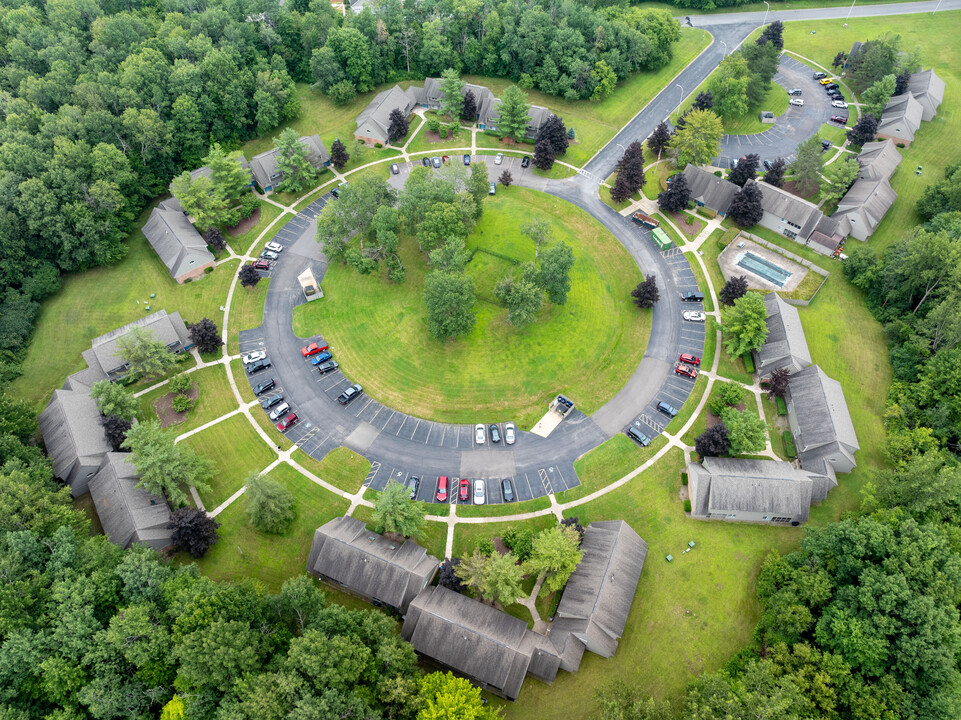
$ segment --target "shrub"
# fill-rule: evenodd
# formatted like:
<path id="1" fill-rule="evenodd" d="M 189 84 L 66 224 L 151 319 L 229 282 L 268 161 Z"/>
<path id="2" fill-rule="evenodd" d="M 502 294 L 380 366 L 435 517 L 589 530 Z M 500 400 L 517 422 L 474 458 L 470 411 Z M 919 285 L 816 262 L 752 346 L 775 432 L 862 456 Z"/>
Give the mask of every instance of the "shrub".
<path id="1" fill-rule="evenodd" d="M 484 556 L 492 556 L 495 552 L 495 547 L 491 539 L 486 539 L 479 542 L 477 546 L 477 550 Z"/>
<path id="2" fill-rule="evenodd" d="M 687 498 L 684 502 L 684 509 L 687 513 L 691 512 L 691 501 Z"/>
<path id="3" fill-rule="evenodd" d="M 191 379 L 188 375 L 181 373 L 171 378 L 168 384 L 170 390 L 178 394 L 185 394 L 189 391 L 193 384 Z"/>
<path id="4" fill-rule="evenodd" d="M 731 243 L 737 236 L 740 232 L 738 228 L 730 228 L 718 239 L 718 243 L 721 247 L 725 247 Z"/>
<path id="5" fill-rule="evenodd" d="M 529 529 L 518 530 L 511 528 L 501 537 L 504 544 L 520 561 L 524 562 L 530 557 L 533 547 L 534 532 Z"/>
<path id="6" fill-rule="evenodd" d="M 719 170 L 718 170 L 714 172 L 714 175 L 718 177 L 722 177 L 723 176 L 723 172 Z"/>
<path id="7" fill-rule="evenodd" d="M 688 473 L 682 471 L 681 475 L 681 479 L 682 485 L 687 486 L 689 481 L 688 477 Z"/>
<path id="8" fill-rule="evenodd" d="M 783 397 L 777 397 L 776 400 L 777 414 L 780 416 L 784 416 L 787 414 L 786 403 Z"/>
<path id="9" fill-rule="evenodd" d="M 191 399 L 185 395 L 176 395 L 172 401 L 172 408 L 178 413 L 184 413 L 191 409 L 192 405 Z"/>
<path id="10" fill-rule="evenodd" d="M 427 119 L 426 124 L 428 131 L 435 132 L 439 132 L 441 125 L 440 120 L 436 117 L 431 117 Z"/>
<path id="11" fill-rule="evenodd" d="M 248 192 L 243 195 L 240 202 L 240 213 L 243 218 L 249 218 L 257 208 L 259 208 L 261 204 L 261 200 L 251 192 Z"/>
<path id="12" fill-rule="evenodd" d="M 446 127 L 441 127 L 438 132 L 441 139 L 447 139 L 448 135 L 448 131 Z"/>
<path id="13" fill-rule="evenodd" d="M 375 144 L 375 148 L 379 149 L 382 148 L 383 148 L 383 144 L 378 142 L 376 143 Z"/>
<path id="14" fill-rule="evenodd" d="M 796 449 L 791 430 L 787 429 L 782 432 L 782 438 L 786 454 L 788 458 L 793 459 L 796 457 Z"/>
<path id="15" fill-rule="evenodd" d="M 214 271 L 214 267 L 210 266 L 210 267 L 205 268 L 204 272 L 206 273 L 204 274 L 209 274 L 213 272 Z"/>
<path id="16" fill-rule="evenodd" d="M 747 352 L 742 355 L 746 371 L 752 374 L 755 372 L 755 368 L 752 354 L 749 352 Z"/>
<path id="17" fill-rule="evenodd" d="M 747 391 L 742 386 L 732 382 L 722 382 L 717 385 L 712 395 L 709 406 L 712 413 L 719 416 L 724 409 L 729 406 L 737 406 L 743 401 Z"/>

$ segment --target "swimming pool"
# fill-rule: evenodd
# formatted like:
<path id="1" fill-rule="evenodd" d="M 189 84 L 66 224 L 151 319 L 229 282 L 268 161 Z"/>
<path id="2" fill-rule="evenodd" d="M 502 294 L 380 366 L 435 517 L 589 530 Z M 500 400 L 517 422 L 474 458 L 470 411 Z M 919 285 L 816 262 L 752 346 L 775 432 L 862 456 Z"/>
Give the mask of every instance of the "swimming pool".
<path id="1" fill-rule="evenodd" d="M 746 252 L 738 256 L 736 264 L 740 267 L 744 268 L 781 288 L 789 280 L 793 273 L 791 273 L 765 259 L 750 252 Z"/>

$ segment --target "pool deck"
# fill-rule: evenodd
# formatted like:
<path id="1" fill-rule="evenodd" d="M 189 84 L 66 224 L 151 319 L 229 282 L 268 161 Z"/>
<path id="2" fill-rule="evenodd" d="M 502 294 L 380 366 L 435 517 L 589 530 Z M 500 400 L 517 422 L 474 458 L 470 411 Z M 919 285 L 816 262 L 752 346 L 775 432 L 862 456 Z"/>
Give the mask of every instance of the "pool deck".
<path id="1" fill-rule="evenodd" d="M 757 290 L 790 292 L 799 285 L 807 273 L 808 269 L 769 249 L 756 244 L 739 235 L 718 257 L 718 261 L 725 280 L 735 276 L 743 276 L 747 279 L 749 288 Z M 737 265 L 737 260 L 740 255 L 746 252 L 750 252 L 778 266 L 791 273 L 791 277 L 780 287 L 747 269 Z"/>

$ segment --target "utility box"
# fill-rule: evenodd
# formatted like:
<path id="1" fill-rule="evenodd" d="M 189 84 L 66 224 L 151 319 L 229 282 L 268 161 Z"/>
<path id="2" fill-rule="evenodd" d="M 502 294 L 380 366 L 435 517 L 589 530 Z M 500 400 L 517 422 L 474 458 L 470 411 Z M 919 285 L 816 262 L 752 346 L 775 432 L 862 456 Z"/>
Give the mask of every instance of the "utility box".
<path id="1" fill-rule="evenodd" d="M 773 112 L 769 111 L 760 111 L 760 122 L 767 124 L 774 124 L 776 119 Z"/>
<path id="2" fill-rule="evenodd" d="M 670 248 L 672 244 L 672 242 L 668 235 L 660 228 L 654 228 L 651 232 L 651 237 L 652 239 L 660 250 L 666 250 Z"/>
<path id="3" fill-rule="evenodd" d="M 658 228 L 659 226 L 659 221 L 652 217 L 642 212 L 635 212 L 632 216 L 632 221 L 644 227 L 651 229 Z"/>

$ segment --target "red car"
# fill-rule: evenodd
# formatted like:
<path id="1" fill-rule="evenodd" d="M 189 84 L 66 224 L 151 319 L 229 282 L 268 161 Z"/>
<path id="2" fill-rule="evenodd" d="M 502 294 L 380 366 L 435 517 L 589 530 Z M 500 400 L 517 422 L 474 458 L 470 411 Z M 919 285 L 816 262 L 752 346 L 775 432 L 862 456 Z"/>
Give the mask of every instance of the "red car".
<path id="1" fill-rule="evenodd" d="M 438 502 L 446 502 L 448 498 L 449 477 L 445 476 L 440 476 L 438 479 L 437 489 L 435 497 Z"/>
<path id="2" fill-rule="evenodd" d="M 699 367 L 701 363 L 701 359 L 697 357 L 690 354 L 681 354 L 679 359 L 681 363 L 695 367 Z"/>
<path id="3" fill-rule="evenodd" d="M 276 425 L 277 429 L 281 432 L 285 432 L 290 427 L 298 420 L 298 416 L 292 412 L 283 418 Z"/>
<path id="4" fill-rule="evenodd" d="M 698 371 L 692 367 L 682 364 L 680 364 L 675 367 L 675 372 L 676 374 L 694 379 L 697 377 Z"/>
<path id="5" fill-rule="evenodd" d="M 328 349 L 328 344 L 320 345 L 317 343 L 312 343 L 302 349 L 302 355 L 305 357 L 313 356 L 323 351 Z"/>
<path id="6" fill-rule="evenodd" d="M 470 481 L 465 478 L 461 478 L 459 486 L 459 494 L 458 496 L 460 501 L 468 501 L 470 497 L 470 492 L 471 488 Z"/>
<path id="7" fill-rule="evenodd" d="M 253 267 L 257 270 L 270 270 L 271 264 L 269 260 L 263 259 L 259 259 L 253 263 Z"/>

